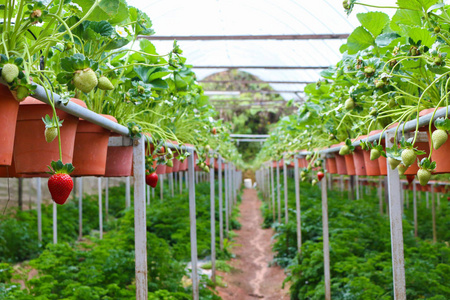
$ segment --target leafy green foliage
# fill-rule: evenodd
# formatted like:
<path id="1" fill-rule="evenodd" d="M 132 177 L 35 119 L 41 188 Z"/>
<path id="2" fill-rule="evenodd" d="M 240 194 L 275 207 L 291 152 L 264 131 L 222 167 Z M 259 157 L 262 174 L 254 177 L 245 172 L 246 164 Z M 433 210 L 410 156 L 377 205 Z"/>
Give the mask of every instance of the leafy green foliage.
<path id="1" fill-rule="evenodd" d="M 389 218 L 379 214 L 377 196 L 375 191 L 361 200 L 347 201 L 347 192 L 342 196 L 337 192 L 330 191 L 328 195 L 330 245 L 331 291 L 334 299 L 393 299 L 391 251 Z M 290 276 L 286 279 L 291 281 L 291 299 L 324 299 L 322 227 L 320 190 L 307 184 L 301 185 L 302 238 L 303 244 L 299 255 L 296 250 L 295 199 L 294 183 L 290 179 L 289 186 L 289 221 L 287 225 L 276 223 L 272 225 L 276 230 L 276 241 L 273 248 L 276 253 L 274 262 L 289 269 Z M 438 243 L 431 245 L 431 213 L 424 200 L 418 201 L 420 239 L 414 239 L 412 207 L 405 209 L 405 217 L 403 223 L 407 298 L 446 299 L 450 297 L 450 291 L 448 287 L 450 262 L 450 250 L 445 242 L 450 238 L 447 228 L 450 223 L 448 201 L 442 201 L 437 213 Z M 271 225 L 272 213 L 264 209 L 265 225 Z"/>

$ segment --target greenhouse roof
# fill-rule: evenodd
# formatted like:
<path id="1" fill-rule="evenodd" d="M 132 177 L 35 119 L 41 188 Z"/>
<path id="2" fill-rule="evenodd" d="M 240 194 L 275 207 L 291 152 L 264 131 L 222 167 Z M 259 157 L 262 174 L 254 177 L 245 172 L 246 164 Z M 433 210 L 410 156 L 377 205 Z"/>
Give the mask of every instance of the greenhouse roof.
<path id="1" fill-rule="evenodd" d="M 324 0 L 306 1 L 281 0 L 275 1 L 261 0 L 257 1 L 247 0 L 195 0 L 191 1 L 179 0 L 168 1 L 154 0 L 135 0 L 131 4 L 146 12 L 152 20 L 157 37 L 188 36 L 203 36 L 294 35 L 349 34 L 358 26 L 357 13 L 369 11 L 366 7 L 358 6 L 348 18 L 342 6 L 342 1 L 328 1 Z M 197 66 L 231 66 L 324 67 L 332 65 L 339 61 L 341 56 L 339 49 L 346 39 L 299 39 L 291 40 L 259 39 L 200 40 L 196 39 L 178 41 L 188 63 Z M 296 81 L 313 82 L 318 80 L 321 69 L 288 69 L 240 68 L 240 70 L 250 73 L 265 81 Z M 303 90 L 305 84 L 272 83 L 271 85 L 275 90 L 286 91 L 294 91 Z M 225 70 L 224 68 L 196 68 L 195 71 L 200 79 Z M 172 40 L 152 40 L 160 52 L 170 52 L 172 45 Z M 376 1 L 376 5 L 394 5 L 395 1 L 384 1 Z M 281 93 L 285 99 L 292 99 L 292 93 Z M 391 15 L 393 10 L 384 10 Z"/>

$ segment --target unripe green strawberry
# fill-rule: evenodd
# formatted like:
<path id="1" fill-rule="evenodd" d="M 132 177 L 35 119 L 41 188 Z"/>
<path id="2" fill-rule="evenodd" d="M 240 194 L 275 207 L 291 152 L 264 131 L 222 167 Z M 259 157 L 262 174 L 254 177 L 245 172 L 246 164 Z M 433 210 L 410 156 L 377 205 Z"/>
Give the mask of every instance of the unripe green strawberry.
<path id="1" fill-rule="evenodd" d="M 173 161 L 172 160 L 168 160 L 166 164 L 168 167 L 173 167 Z"/>
<path id="2" fill-rule="evenodd" d="M 441 30 L 439 26 L 436 26 L 433 31 L 435 32 L 433 33 L 437 33 L 436 34 L 440 32 L 440 30 Z"/>
<path id="3" fill-rule="evenodd" d="M 401 161 L 390 157 L 388 158 L 388 162 L 392 170 L 393 170 L 399 165 Z"/>
<path id="4" fill-rule="evenodd" d="M 87 69 L 76 71 L 74 76 L 73 79 L 73 83 L 75 87 L 85 93 L 89 93 L 91 91 L 98 85 L 98 81 L 97 76 L 93 70 L 89 68 L 85 68 Z"/>
<path id="5" fill-rule="evenodd" d="M 8 83 L 10 83 L 12 82 L 18 77 L 19 73 L 19 68 L 14 64 L 8 63 L 3 66 L 1 75 L 3 80 L 4 80 Z"/>
<path id="6" fill-rule="evenodd" d="M 348 145 L 343 145 L 340 150 L 339 153 L 341 155 L 346 155 L 350 153 L 350 149 Z"/>
<path id="7" fill-rule="evenodd" d="M 15 92 L 16 92 L 15 98 L 20 102 L 24 100 L 29 94 L 29 91 L 27 87 L 23 86 L 19 86 L 16 90 Z"/>
<path id="8" fill-rule="evenodd" d="M 51 143 L 57 136 L 58 135 L 58 131 L 56 127 L 46 127 L 45 130 L 45 139 L 47 143 Z"/>
<path id="9" fill-rule="evenodd" d="M 431 176 L 431 172 L 427 170 L 423 169 L 419 169 L 417 173 L 417 176 L 421 185 L 424 186 L 426 186 L 428 182 L 429 181 Z"/>
<path id="10" fill-rule="evenodd" d="M 414 163 L 417 157 L 413 149 L 404 149 L 401 154 L 402 161 L 405 166 L 408 167 Z"/>
<path id="11" fill-rule="evenodd" d="M 371 66 L 368 66 L 364 67 L 364 73 L 367 75 L 372 75 L 375 71 L 375 69 Z"/>
<path id="12" fill-rule="evenodd" d="M 437 129 L 432 134 L 433 148 L 436 150 L 440 148 L 447 140 L 448 139 L 448 135 L 445 130 Z"/>
<path id="13" fill-rule="evenodd" d="M 409 167 L 404 166 L 406 165 L 400 164 L 398 167 L 398 169 L 399 175 L 403 175 L 404 173 L 408 168 Z"/>
<path id="14" fill-rule="evenodd" d="M 103 76 L 101 76 L 98 80 L 98 88 L 102 90 L 114 90 L 114 86 L 113 85 L 107 77 Z"/>
<path id="15" fill-rule="evenodd" d="M 370 160 L 374 160 L 378 159 L 381 155 L 380 151 L 378 149 L 374 148 L 372 150 L 371 148 L 370 155 Z"/>
<path id="16" fill-rule="evenodd" d="M 317 180 L 315 179 L 313 179 L 311 183 L 313 186 L 317 184 Z"/>
<path id="17" fill-rule="evenodd" d="M 355 107 L 355 103 L 353 99 L 353 98 L 348 98 L 345 102 L 345 109 L 347 110 L 351 110 Z"/>
<path id="18" fill-rule="evenodd" d="M 207 173 L 209 173 L 210 170 L 208 166 L 206 166 L 202 169 Z"/>

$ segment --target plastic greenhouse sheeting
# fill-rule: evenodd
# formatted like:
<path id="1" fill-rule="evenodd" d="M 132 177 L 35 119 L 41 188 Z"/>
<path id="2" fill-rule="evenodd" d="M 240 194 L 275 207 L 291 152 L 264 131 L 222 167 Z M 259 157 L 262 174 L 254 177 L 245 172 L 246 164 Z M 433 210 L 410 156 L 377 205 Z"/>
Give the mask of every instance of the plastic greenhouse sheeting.
<path id="1" fill-rule="evenodd" d="M 368 8 L 358 6 L 348 18 L 342 6 L 342 1 L 330 0 L 301 1 L 281 0 L 274 1 L 262 0 L 255 1 L 249 0 L 195 0 L 191 1 L 179 0 L 166 1 L 156 0 L 136 0 L 128 3 L 147 13 L 152 20 L 156 36 L 249 35 L 321 34 L 350 34 L 359 24 L 356 16 L 358 12 L 367 12 Z M 327 66 L 335 64 L 340 58 L 339 47 L 346 42 L 345 39 L 329 40 L 260 40 L 178 41 L 189 64 L 204 66 L 311 66 Z M 254 75 L 265 81 L 318 81 L 320 70 L 291 70 L 241 69 Z M 284 84 L 271 84 L 275 90 L 303 90 L 304 85 Z M 156 41 L 152 41 L 161 53 L 171 51 L 172 41 Z M 194 69 L 200 80 L 224 69 Z M 373 4 L 395 6 L 395 1 L 378 1 L 366 1 Z M 292 94 L 281 94 L 286 99 L 293 98 Z M 392 16 L 394 10 L 383 10 Z"/>

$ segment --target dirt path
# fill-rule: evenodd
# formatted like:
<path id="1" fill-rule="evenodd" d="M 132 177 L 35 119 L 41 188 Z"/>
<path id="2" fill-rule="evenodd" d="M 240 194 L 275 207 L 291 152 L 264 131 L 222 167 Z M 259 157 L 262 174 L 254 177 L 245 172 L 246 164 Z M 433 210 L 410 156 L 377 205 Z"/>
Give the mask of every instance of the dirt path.
<path id="1" fill-rule="evenodd" d="M 263 220 L 260 209 L 261 203 L 257 196 L 257 192 L 252 189 L 244 189 L 243 199 L 240 209 L 241 214 L 239 221 L 242 225 L 241 230 L 237 231 L 236 244 L 238 245 L 232 249 L 237 258 L 231 260 L 230 265 L 235 269 L 230 273 L 226 273 L 218 272 L 219 276 L 223 276 L 223 281 L 227 284 L 226 288 L 217 288 L 221 297 L 225 300 L 252 300 L 257 299 L 280 300 L 289 300 L 288 287 L 282 288 L 282 283 L 285 278 L 284 270 L 277 266 L 268 267 L 273 257 L 272 251 L 271 238 L 274 233 L 272 229 L 262 229 L 261 226 Z"/>

